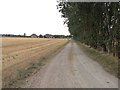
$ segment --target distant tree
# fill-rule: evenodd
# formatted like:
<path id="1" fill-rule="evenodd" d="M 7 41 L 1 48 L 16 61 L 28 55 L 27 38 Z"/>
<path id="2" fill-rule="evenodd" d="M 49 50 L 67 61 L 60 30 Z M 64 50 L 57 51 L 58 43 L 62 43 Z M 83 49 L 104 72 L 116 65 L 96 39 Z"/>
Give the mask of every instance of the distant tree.
<path id="1" fill-rule="evenodd" d="M 54 38 L 65 38 L 65 35 L 53 35 Z"/>
<path id="2" fill-rule="evenodd" d="M 24 37 L 26 37 L 26 33 L 24 33 Z"/>
<path id="3" fill-rule="evenodd" d="M 39 38 L 43 38 L 43 34 L 42 36 L 40 33 Z"/>

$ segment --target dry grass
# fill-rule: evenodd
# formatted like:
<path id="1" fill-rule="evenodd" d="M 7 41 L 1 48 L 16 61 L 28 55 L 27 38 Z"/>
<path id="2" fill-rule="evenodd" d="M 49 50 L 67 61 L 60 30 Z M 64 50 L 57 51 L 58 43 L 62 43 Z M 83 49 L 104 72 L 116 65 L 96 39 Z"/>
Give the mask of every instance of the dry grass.
<path id="1" fill-rule="evenodd" d="M 88 56 L 89 57 L 94 60 L 98 62 L 98 63 L 102 65 L 103 68 L 108 72 L 116 76 L 117 78 L 118 76 L 118 59 L 115 57 L 114 57 L 111 55 L 101 52 L 98 51 L 94 49 L 90 48 L 83 44 L 79 42 L 77 42 L 78 44 Z"/>
<path id="2" fill-rule="evenodd" d="M 68 40 L 66 39 L 53 39 L 37 38 L 2 38 L 2 43 L 3 41 L 2 46 L 3 44 L 2 48 L 2 52 L 3 56 L 2 58 L 3 78 L 2 77 L 3 81 L 3 87 L 7 87 L 5 86 L 8 85 L 12 80 L 15 81 L 12 79 L 16 77 L 15 73 L 18 72 L 23 69 L 25 70 L 29 67 L 31 63 L 34 63 L 41 59 L 41 58 L 46 57 L 51 53 L 52 53 L 62 46 L 66 43 L 67 43 Z M 12 75 L 13 74 L 15 75 Z"/>

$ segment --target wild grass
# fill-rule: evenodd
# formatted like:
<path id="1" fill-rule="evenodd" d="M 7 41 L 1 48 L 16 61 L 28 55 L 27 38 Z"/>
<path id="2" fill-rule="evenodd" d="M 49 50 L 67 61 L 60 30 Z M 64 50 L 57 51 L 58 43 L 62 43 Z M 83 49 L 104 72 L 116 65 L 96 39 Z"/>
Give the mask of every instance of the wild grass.
<path id="1" fill-rule="evenodd" d="M 112 56 L 112 55 L 107 54 L 103 52 L 98 51 L 92 48 L 90 48 L 87 46 L 77 41 L 77 42 L 81 49 L 85 52 L 87 56 L 96 61 L 100 64 L 101 64 L 102 67 L 108 72 L 116 76 L 117 78 L 118 76 L 118 59 L 117 58 Z"/>
<path id="2" fill-rule="evenodd" d="M 28 67 L 24 69 L 17 69 L 17 71 L 13 73 L 11 77 L 9 77 L 9 81 L 7 82 L 10 84 L 5 87 L 13 87 L 17 88 L 22 84 L 24 83 L 24 79 L 25 79 L 33 74 L 37 73 L 37 71 L 41 69 L 41 66 L 43 66 L 45 61 L 46 61 L 46 59 L 44 56 L 43 58 L 37 61 L 30 64 L 29 67 Z"/>

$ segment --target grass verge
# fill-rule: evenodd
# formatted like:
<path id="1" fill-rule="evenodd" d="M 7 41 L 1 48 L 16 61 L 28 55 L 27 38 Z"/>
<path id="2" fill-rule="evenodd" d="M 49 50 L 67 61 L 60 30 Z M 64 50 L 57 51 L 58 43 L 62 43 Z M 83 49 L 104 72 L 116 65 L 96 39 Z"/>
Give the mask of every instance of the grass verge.
<path id="1" fill-rule="evenodd" d="M 101 64 L 102 67 L 108 72 L 114 75 L 114 76 L 118 77 L 118 59 L 115 57 L 114 57 L 111 55 L 101 52 L 98 51 L 92 48 L 90 48 L 87 46 L 83 44 L 78 41 L 77 42 L 77 43 L 80 47 L 86 54 L 87 56 L 96 61 L 100 64 Z"/>
<path id="2" fill-rule="evenodd" d="M 13 88 L 19 88 L 20 86 L 20 85 L 24 84 L 24 79 L 27 78 L 32 75 L 36 73 L 38 72 L 36 71 L 39 71 L 44 64 L 44 62 L 45 62 L 47 58 L 43 57 L 43 58 L 35 62 L 33 62 L 29 65 L 30 66 L 24 69 L 19 69 L 14 73 L 13 74 L 11 77 L 8 87 Z"/>

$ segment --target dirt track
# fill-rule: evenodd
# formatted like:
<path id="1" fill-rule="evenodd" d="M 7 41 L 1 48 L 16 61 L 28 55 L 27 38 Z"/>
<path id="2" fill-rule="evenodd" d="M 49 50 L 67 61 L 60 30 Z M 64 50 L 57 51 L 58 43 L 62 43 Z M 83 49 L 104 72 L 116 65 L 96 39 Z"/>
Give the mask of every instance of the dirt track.
<path id="1" fill-rule="evenodd" d="M 75 42 L 71 42 L 67 44 L 61 52 L 51 59 L 49 63 L 48 63 L 44 66 L 43 67 L 38 73 L 32 76 L 26 80 L 26 84 L 23 86 L 21 87 L 30 88 L 118 88 L 118 79 L 106 72 L 104 70 L 100 65 L 86 56 L 83 51 L 79 48 Z"/>

